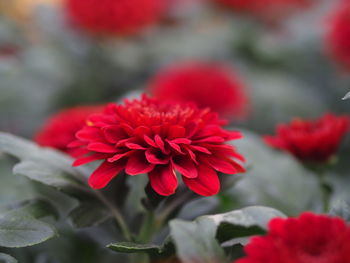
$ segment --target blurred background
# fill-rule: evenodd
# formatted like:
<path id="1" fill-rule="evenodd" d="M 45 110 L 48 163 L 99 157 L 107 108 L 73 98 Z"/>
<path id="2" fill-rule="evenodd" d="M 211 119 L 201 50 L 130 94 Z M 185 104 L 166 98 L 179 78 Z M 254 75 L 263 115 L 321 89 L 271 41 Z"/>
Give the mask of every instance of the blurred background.
<path id="1" fill-rule="evenodd" d="M 103 30 L 103 20 L 100 28 L 84 22 L 84 15 L 74 11 L 65 0 L 0 0 L 0 130 L 31 138 L 48 117 L 62 108 L 78 105 L 95 104 L 117 100 L 130 92 L 144 91 L 157 73 L 172 64 L 193 61 L 222 63 L 231 67 L 242 83 L 249 100 L 249 114 L 235 123 L 259 132 L 270 132 L 277 122 L 286 122 L 292 117 L 318 116 L 327 110 L 347 112 L 350 104 L 339 101 L 349 89 L 349 78 L 342 68 L 338 67 L 328 52 L 327 34 L 337 1 L 309 0 L 311 6 L 296 9 L 281 17 L 271 18 L 272 14 L 267 15 L 236 9 L 213 0 L 163 0 L 162 11 L 144 10 L 154 21 L 134 26 L 135 30 L 128 32 L 118 31 L 118 23 L 115 30 Z M 133 19 L 126 9 L 120 27 L 127 26 L 128 19 Z"/>
<path id="2" fill-rule="evenodd" d="M 210 93 L 208 106 L 224 104 L 231 88 L 236 90 L 229 104 L 233 104 L 224 111 L 222 116 L 228 119 L 232 127 L 252 131 L 260 135 L 273 133 L 276 124 L 289 121 L 295 117 L 309 118 L 320 117 L 324 112 L 350 113 L 350 102 L 340 100 L 350 89 L 349 58 L 338 50 L 334 16 L 343 1 L 317 0 L 264 0 L 250 5 L 238 0 L 84 0 L 0 0 L 0 130 L 32 139 L 52 114 L 70 107 L 84 105 L 99 105 L 106 102 L 116 102 L 128 97 L 135 97 L 144 92 L 154 95 L 174 97 L 181 93 L 172 84 L 184 85 L 186 90 L 194 89 L 192 97 L 198 98 Z M 26 181 L 12 178 L 9 165 L 1 160 L 0 167 L 6 189 L 23 189 L 22 196 L 29 195 L 30 189 L 25 188 Z M 208 88 L 201 88 L 218 68 L 221 73 L 216 73 L 224 84 L 215 86 L 214 93 Z M 19 198 L 12 190 L 0 192 L 0 203 Z M 346 158 L 340 158 L 339 172 L 347 173 L 350 165 Z M 187 69 L 197 71 L 188 77 L 177 77 L 177 73 Z M 348 139 L 342 147 L 342 156 L 349 156 L 350 151 Z M 164 84 L 168 89 L 162 93 L 157 89 Z M 84 241 L 79 240 L 73 244 L 80 246 Z M 65 260 L 51 262 L 74 262 L 70 259 Z M 231 85 L 221 79 L 230 78 Z M 343 46 L 348 42 L 339 38 Z M 346 49 L 350 54 L 350 42 Z"/>

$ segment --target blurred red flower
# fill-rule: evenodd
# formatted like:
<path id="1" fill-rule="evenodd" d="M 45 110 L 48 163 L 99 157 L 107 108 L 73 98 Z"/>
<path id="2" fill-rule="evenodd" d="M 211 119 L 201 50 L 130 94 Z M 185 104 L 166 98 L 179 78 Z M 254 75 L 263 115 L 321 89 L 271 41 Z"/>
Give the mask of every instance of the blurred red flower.
<path id="1" fill-rule="evenodd" d="M 286 219 L 278 218 L 271 220 L 269 224 L 269 230 L 266 236 L 256 237 L 252 238 L 249 244 L 245 246 L 246 257 L 234 262 L 237 263 L 333 263 L 341 263 L 350 262 L 350 228 L 342 218 L 334 218 L 323 215 L 316 215 L 309 212 L 305 212 L 299 218 L 290 218 Z"/>
<path id="2" fill-rule="evenodd" d="M 151 186 L 158 194 L 166 196 L 174 193 L 178 185 L 176 170 L 182 175 L 183 182 L 193 191 L 201 195 L 207 196 L 217 194 L 220 188 L 217 172 L 232 174 L 244 172 L 244 168 L 236 160 L 244 161 L 243 157 L 237 153 L 234 147 L 225 142 L 241 138 L 240 132 L 224 130 L 221 126 L 225 123 L 217 118 L 217 114 L 210 112 L 208 108 L 203 110 L 189 104 L 185 105 L 170 103 L 144 96 L 139 100 L 125 101 L 124 105 L 111 104 L 106 107 L 104 113 L 90 116 L 88 124 L 75 135 L 79 139 L 72 143 L 70 147 L 81 147 L 90 151 L 90 155 L 77 159 L 73 166 L 77 166 L 96 160 L 103 160 L 102 164 L 93 172 L 89 179 L 90 186 L 97 189 L 105 187 L 120 171 L 125 170 L 128 175 L 148 174 Z"/>
<path id="3" fill-rule="evenodd" d="M 327 47 L 330 54 L 337 62 L 342 65 L 345 69 L 350 70 L 350 1 L 341 1 L 338 7 L 333 14 L 329 24 L 329 31 L 327 37 Z"/>
<path id="4" fill-rule="evenodd" d="M 276 136 L 263 136 L 266 143 L 275 148 L 287 151 L 302 161 L 319 162 L 325 162 L 335 155 L 336 152 L 342 139 L 348 130 L 349 126 L 349 118 L 346 116 L 336 116 L 332 114 L 325 114 L 321 119 L 311 121 L 307 120 L 295 119 L 289 124 L 281 124 L 277 126 L 276 132 Z"/>
<path id="5" fill-rule="evenodd" d="M 137 33 L 147 27 L 157 22 L 161 16 L 163 8 L 163 0 L 66 0 L 65 5 L 68 15 L 74 24 L 91 33 L 105 35 L 125 35 Z"/>
<path id="6" fill-rule="evenodd" d="M 49 119 L 44 125 L 37 133 L 34 138 L 35 142 L 42 146 L 52 147 L 67 153 L 73 156 L 78 156 L 85 152 L 80 149 L 74 149 L 66 147 L 68 144 L 75 140 L 75 133 L 81 129 L 85 125 L 87 117 L 94 113 L 102 112 L 104 106 L 80 106 L 76 107 L 65 109 L 53 115 Z"/>
<path id="7" fill-rule="evenodd" d="M 249 14 L 259 18 L 267 22 L 276 22 L 297 11 L 308 7 L 311 5 L 313 0 L 212 0 L 226 7 L 231 9 L 236 12 L 241 13 Z"/>
<path id="8" fill-rule="evenodd" d="M 203 108 L 208 107 L 213 111 L 217 112 L 221 117 L 231 119 L 238 119 L 246 116 L 248 108 L 248 97 L 246 93 L 245 87 L 234 71 L 225 66 L 211 63 L 191 62 L 186 62 L 173 65 L 161 71 L 152 78 L 149 84 L 149 91 L 157 98 L 164 100 L 179 102 L 194 102 L 199 107 Z"/>

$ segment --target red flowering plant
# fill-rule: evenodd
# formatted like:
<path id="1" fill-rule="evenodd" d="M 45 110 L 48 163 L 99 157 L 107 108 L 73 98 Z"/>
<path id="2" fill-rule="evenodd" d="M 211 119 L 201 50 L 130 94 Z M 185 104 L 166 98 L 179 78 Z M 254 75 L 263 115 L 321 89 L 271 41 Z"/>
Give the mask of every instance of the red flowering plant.
<path id="1" fill-rule="evenodd" d="M 350 227 L 343 219 L 324 215 L 317 215 L 309 212 L 305 212 L 297 218 L 290 218 L 286 219 L 280 218 L 276 218 L 270 221 L 268 233 L 264 236 L 258 236 L 253 238 L 245 248 L 246 257 L 234 262 L 237 263 L 266 263 L 264 262 L 277 263 L 291 262 L 298 263 L 309 263 L 324 262 L 329 263 L 350 262 Z"/>
<path id="2" fill-rule="evenodd" d="M 160 0 L 65 0 L 65 9 L 69 19 L 78 27 L 89 33 L 101 35 L 128 35 L 138 33 L 147 27 L 156 23 L 161 17 L 164 3 Z"/>
<path id="3" fill-rule="evenodd" d="M 328 28 L 326 39 L 326 43 L 327 49 L 329 53 L 339 64 L 344 69 L 348 71 L 350 68 L 350 54 L 349 50 L 350 42 L 350 2 L 343 0 L 337 4 L 337 8 L 333 11 L 332 15 L 327 24 Z"/>
<path id="4" fill-rule="evenodd" d="M 334 164 L 335 157 L 341 141 L 348 131 L 349 127 L 349 117 L 345 115 L 343 116 L 339 116 L 329 113 L 316 120 L 308 121 L 310 120 L 295 119 L 289 124 L 281 124 L 277 126 L 276 132 L 276 136 L 264 136 L 264 141 L 272 147 L 289 153 L 301 161 L 307 167 L 314 171 L 319 175 L 320 185 L 323 190 L 323 200 L 324 210 L 328 212 L 332 188 L 326 178 L 326 171 L 330 164 Z"/>
<path id="5" fill-rule="evenodd" d="M 168 67 L 162 70 L 151 79 L 148 85 L 150 93 L 162 100 L 181 102 L 193 102 L 199 107 L 208 107 L 213 111 L 217 112 L 221 117 L 229 119 L 240 119 L 245 118 L 249 110 L 249 102 L 246 87 L 234 71 L 227 66 L 215 63 L 197 62 L 182 62 Z"/>
<path id="6" fill-rule="evenodd" d="M 276 127 L 276 136 L 265 136 L 264 139 L 266 143 L 275 148 L 290 153 L 303 162 L 324 163 L 330 161 L 335 155 L 339 147 L 341 141 L 346 134 L 349 128 L 349 116 L 339 116 L 329 113 L 319 119 L 311 121 L 299 119 L 295 119 L 289 124 L 281 124 Z"/>
<path id="7" fill-rule="evenodd" d="M 287 16 L 292 14 L 298 11 L 298 10 L 308 8 L 312 4 L 313 0 L 212 0 L 238 13 L 248 14 L 254 16 L 267 22 L 272 22 L 274 23 L 279 21 Z"/>
<path id="8" fill-rule="evenodd" d="M 74 149 L 67 147 L 69 143 L 75 140 L 75 134 L 85 125 L 87 117 L 94 113 L 102 112 L 104 106 L 77 106 L 60 111 L 51 116 L 36 134 L 34 138 L 35 142 L 42 146 L 51 147 L 67 153 L 72 156 L 78 156 L 86 152 L 79 149 Z"/>
<path id="9" fill-rule="evenodd" d="M 219 119 L 216 114 L 207 109 L 200 109 L 193 105 L 183 105 L 150 98 L 145 95 L 139 100 L 125 101 L 125 105 L 108 104 L 103 113 L 90 116 L 85 127 L 76 134 L 78 140 L 71 143 L 69 147 L 78 147 L 89 151 L 88 155 L 78 158 L 74 163 L 75 167 L 96 160 L 103 160 L 102 164 L 92 173 L 89 179 L 90 186 L 98 189 L 104 187 L 123 170 L 129 175 L 147 174 L 153 189 L 159 194 L 165 196 L 174 194 L 178 185 L 178 181 L 175 171 L 180 172 L 183 182 L 193 191 L 200 195 L 207 196 L 217 194 L 221 188 L 217 172 L 232 174 L 245 172 L 243 167 L 238 161 L 244 162 L 244 157 L 239 154 L 232 145 L 227 145 L 227 141 L 241 138 L 241 134 L 236 131 L 227 131 L 221 127 L 225 122 Z"/>

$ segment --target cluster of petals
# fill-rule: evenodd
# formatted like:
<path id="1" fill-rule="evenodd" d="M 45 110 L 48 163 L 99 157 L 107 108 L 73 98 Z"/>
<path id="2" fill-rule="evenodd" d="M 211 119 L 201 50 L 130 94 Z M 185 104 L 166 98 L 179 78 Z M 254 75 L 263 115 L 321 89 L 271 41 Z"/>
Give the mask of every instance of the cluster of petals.
<path id="1" fill-rule="evenodd" d="M 350 0 L 343 0 L 338 2 L 339 3 L 337 8 L 329 21 L 328 25 L 329 29 L 326 40 L 327 42 L 327 47 L 328 51 L 333 58 L 346 70 L 350 70 Z"/>
<path id="2" fill-rule="evenodd" d="M 322 215 L 318 215 L 308 212 L 306 212 L 297 218 L 290 218 L 286 219 L 278 218 L 271 220 L 269 224 L 269 232 L 264 236 L 254 237 L 245 248 L 246 257 L 234 262 L 237 263 L 328 263 L 341 263 L 350 262 L 350 226 L 346 224 L 343 219 Z"/>
<path id="3" fill-rule="evenodd" d="M 125 100 L 124 104 L 120 105 L 114 103 L 107 105 L 103 113 L 90 116 L 86 126 L 76 134 L 77 140 L 71 143 L 69 147 L 78 147 L 88 150 L 89 154 L 77 159 L 74 164 L 75 166 L 98 160 L 102 160 L 101 164 L 91 175 L 89 179 L 90 186 L 97 189 L 105 187 L 114 177 L 123 170 L 129 175 L 148 174 L 149 180 L 152 187 L 158 194 L 166 196 L 174 193 L 178 186 L 177 172 L 182 175 L 183 182 L 193 191 L 201 195 L 206 196 L 217 194 L 220 189 L 220 183 L 217 172 L 229 174 L 234 174 L 245 171 L 241 164 L 245 160 L 227 141 L 241 138 L 240 132 L 226 130 L 222 128 L 224 121 L 219 120 L 217 114 L 212 112 L 208 109 L 199 109 L 193 104 L 181 104 L 166 102 L 143 95 L 141 99 L 131 100 Z"/>
<path id="4" fill-rule="evenodd" d="M 201 62 L 183 62 L 168 66 L 162 70 L 151 79 L 149 85 L 150 92 L 157 98 L 164 100 L 179 102 L 193 102 L 199 107 L 208 107 L 213 111 L 217 112 L 221 117 L 229 119 L 241 119 L 247 115 L 248 107 L 248 98 L 245 86 L 232 69 L 225 65 L 215 63 Z"/>
<path id="5" fill-rule="evenodd" d="M 90 33 L 102 35 L 124 35 L 135 34 L 156 23 L 160 20 L 164 7 L 163 0 L 65 0 L 65 6 L 66 12 L 73 23 L 82 29 Z"/>
<path id="6" fill-rule="evenodd" d="M 288 15 L 292 14 L 301 9 L 307 8 L 311 5 L 313 0 L 212 0 L 238 13 L 248 14 L 254 16 L 267 22 L 277 22 L 283 19 Z"/>
<path id="7" fill-rule="evenodd" d="M 73 156 L 78 156 L 86 151 L 79 149 L 74 149 L 67 147 L 68 144 L 75 140 L 75 134 L 85 125 L 87 117 L 92 114 L 102 112 L 104 106 L 78 106 L 76 107 L 70 108 L 62 110 L 52 116 L 47 120 L 42 128 L 38 131 L 34 137 L 34 141 L 38 143 L 39 145 L 54 148 L 67 153 Z"/>
<path id="8" fill-rule="evenodd" d="M 307 162 L 327 162 L 335 155 L 339 147 L 341 141 L 349 129 L 349 120 L 348 116 L 339 116 L 329 113 L 316 120 L 308 120 L 294 119 L 288 124 L 281 124 L 277 126 L 276 132 L 276 136 L 265 136 L 264 139 L 266 143 L 273 147 L 290 153 L 300 160 Z"/>

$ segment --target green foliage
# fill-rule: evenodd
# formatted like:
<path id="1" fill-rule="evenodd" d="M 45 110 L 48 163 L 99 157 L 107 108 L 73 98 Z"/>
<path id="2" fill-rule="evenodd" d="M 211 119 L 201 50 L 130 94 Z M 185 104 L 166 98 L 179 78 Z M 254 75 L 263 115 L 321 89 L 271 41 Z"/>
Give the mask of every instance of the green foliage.
<path id="1" fill-rule="evenodd" d="M 111 215 L 107 209 L 100 203 L 96 201 L 92 201 L 88 202 L 81 202 L 79 206 L 72 210 L 69 215 L 71 221 L 74 227 L 78 228 L 82 228 L 99 225 L 101 223 L 105 221 L 109 218 L 111 217 Z"/>
<path id="2" fill-rule="evenodd" d="M 6 254 L 0 253 L 0 263 L 17 263 L 18 261 L 14 258 L 11 256 Z"/>
<path id="3" fill-rule="evenodd" d="M 11 211 L 0 215 L 0 246 L 12 248 L 19 247 L 23 247 L 35 245 L 43 242 L 55 236 L 56 232 L 53 226 L 38 220 L 33 217 L 29 214 L 27 214 L 22 211 L 11 210 Z"/>
<path id="4" fill-rule="evenodd" d="M 220 241 L 222 242 L 232 239 L 250 236 L 263 233 L 267 226 L 267 222 L 274 217 L 286 217 L 282 213 L 274 209 L 265 207 L 248 207 L 243 209 L 221 214 L 200 217 L 193 222 L 188 222 L 176 219 L 170 222 L 171 237 L 175 244 L 178 257 L 184 262 L 193 263 L 202 262 L 200 263 L 223 262 L 227 262 L 223 249 L 220 245 Z"/>
<path id="5" fill-rule="evenodd" d="M 248 131 L 244 131 L 244 138 L 234 143 L 239 150 L 247 159 L 248 171 L 241 175 L 241 179 L 230 191 L 232 195 L 239 199 L 241 205 L 263 205 L 273 207 L 280 210 L 289 215 L 297 215 L 303 211 L 308 210 L 319 211 L 321 206 L 321 193 L 317 176 L 302 166 L 299 162 L 289 155 L 272 149 L 265 145 L 261 137 Z"/>

